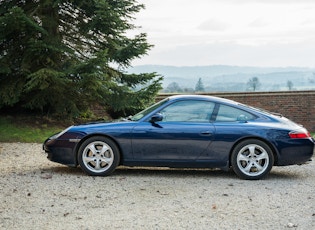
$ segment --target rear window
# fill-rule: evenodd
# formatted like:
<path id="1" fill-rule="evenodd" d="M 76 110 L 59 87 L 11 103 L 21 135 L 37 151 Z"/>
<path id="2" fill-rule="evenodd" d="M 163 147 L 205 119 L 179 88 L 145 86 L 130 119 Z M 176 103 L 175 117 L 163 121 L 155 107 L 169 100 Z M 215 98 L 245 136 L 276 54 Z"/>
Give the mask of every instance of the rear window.
<path id="1" fill-rule="evenodd" d="M 233 107 L 221 104 L 218 111 L 215 121 L 218 122 L 228 122 L 243 121 L 247 121 L 256 119 L 256 116 L 243 110 Z"/>

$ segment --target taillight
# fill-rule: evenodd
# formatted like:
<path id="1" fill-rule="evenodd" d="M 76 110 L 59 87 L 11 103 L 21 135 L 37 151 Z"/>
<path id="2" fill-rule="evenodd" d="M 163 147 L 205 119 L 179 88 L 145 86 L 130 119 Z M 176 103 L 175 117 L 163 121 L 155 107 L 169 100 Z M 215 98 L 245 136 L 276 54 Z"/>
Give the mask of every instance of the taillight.
<path id="1" fill-rule="evenodd" d="M 300 132 L 292 131 L 294 132 L 290 132 L 289 135 L 291 139 L 302 139 L 309 138 L 311 137 L 310 133 L 306 131 L 307 132 Z"/>

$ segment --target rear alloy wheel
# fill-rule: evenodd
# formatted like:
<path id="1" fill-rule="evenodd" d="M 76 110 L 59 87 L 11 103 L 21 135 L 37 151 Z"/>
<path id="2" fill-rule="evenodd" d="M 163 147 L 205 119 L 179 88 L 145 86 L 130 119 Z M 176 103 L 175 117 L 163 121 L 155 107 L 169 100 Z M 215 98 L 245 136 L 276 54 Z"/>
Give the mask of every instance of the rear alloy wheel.
<path id="1" fill-rule="evenodd" d="M 78 161 L 82 169 L 88 174 L 94 176 L 106 176 L 111 174 L 115 170 L 118 165 L 120 160 L 120 156 L 119 151 L 115 143 L 111 139 L 104 137 L 100 136 L 96 136 L 90 138 L 83 142 L 79 149 L 78 154 Z"/>
<path id="2" fill-rule="evenodd" d="M 259 140 L 254 139 L 250 139 L 242 142 L 237 145 L 233 151 L 231 157 L 231 161 L 232 167 L 234 171 L 240 178 L 244 179 L 255 180 L 260 179 L 267 175 L 271 170 L 274 163 L 274 157 L 272 151 L 269 146 L 265 143 Z"/>

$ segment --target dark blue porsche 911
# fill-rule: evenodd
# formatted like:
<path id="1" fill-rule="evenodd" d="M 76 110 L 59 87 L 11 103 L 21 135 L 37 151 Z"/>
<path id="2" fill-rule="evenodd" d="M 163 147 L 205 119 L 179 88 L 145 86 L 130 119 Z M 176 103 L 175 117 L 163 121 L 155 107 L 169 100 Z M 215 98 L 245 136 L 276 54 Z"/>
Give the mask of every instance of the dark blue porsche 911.
<path id="1" fill-rule="evenodd" d="M 95 176 L 106 176 L 112 173 L 118 165 L 133 166 L 154 166 L 192 168 L 219 168 L 227 170 L 231 167 L 239 177 L 245 179 L 260 179 L 267 175 L 273 166 L 281 166 L 304 163 L 310 160 L 314 151 L 314 140 L 306 129 L 278 114 L 273 114 L 229 100 L 215 97 L 192 95 L 182 95 L 167 98 L 133 116 L 118 122 L 101 122 L 72 126 L 46 140 L 43 146 L 49 160 L 71 166 L 79 165 L 87 174 Z"/>

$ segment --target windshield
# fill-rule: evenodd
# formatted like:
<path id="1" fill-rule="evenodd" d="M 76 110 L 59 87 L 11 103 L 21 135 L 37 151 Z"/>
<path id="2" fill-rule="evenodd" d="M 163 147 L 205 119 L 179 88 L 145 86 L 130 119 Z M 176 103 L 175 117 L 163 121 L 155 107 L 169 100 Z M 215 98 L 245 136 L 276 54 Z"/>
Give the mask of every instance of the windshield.
<path id="1" fill-rule="evenodd" d="M 159 107 L 168 101 L 167 97 L 166 99 L 163 100 L 157 103 L 156 103 L 140 112 L 129 118 L 132 121 L 137 121 L 139 120 L 156 109 L 157 108 Z"/>

